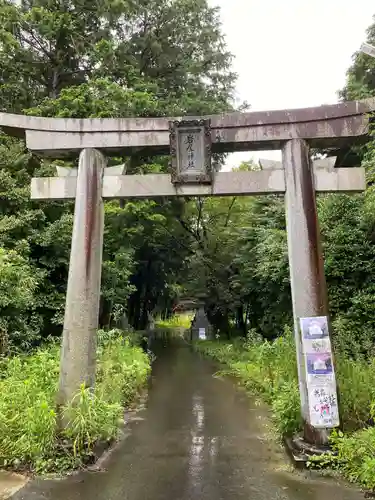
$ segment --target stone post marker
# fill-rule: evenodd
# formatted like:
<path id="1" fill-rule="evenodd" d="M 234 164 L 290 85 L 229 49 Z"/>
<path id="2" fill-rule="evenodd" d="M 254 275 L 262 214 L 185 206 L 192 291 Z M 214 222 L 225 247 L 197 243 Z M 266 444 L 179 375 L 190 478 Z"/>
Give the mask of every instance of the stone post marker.
<path id="1" fill-rule="evenodd" d="M 76 192 L 76 196 L 70 262 L 68 280 L 62 346 L 58 400 L 58 405 L 63 405 L 69 402 L 79 389 L 82 382 L 88 387 L 93 387 L 95 380 L 96 358 L 96 335 L 98 323 L 102 260 L 102 250 L 104 219 L 104 210 L 101 192 L 103 173 L 106 161 L 103 155 L 95 149 L 85 149 L 80 153 Z"/>

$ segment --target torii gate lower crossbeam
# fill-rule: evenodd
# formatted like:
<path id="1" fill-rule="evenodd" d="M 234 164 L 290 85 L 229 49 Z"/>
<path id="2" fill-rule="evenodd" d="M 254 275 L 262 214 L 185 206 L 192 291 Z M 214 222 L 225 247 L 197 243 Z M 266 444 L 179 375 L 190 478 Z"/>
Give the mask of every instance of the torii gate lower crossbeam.
<path id="1" fill-rule="evenodd" d="M 305 436 L 310 442 L 323 443 L 327 442 L 327 430 L 321 425 L 315 425 L 311 416 L 310 393 L 306 382 L 307 365 L 299 323 L 301 318 L 328 317 L 325 281 L 315 198 L 315 192 L 358 192 L 365 189 L 364 169 L 321 168 L 319 164 L 311 165 L 309 147 L 337 148 L 357 141 L 364 142 L 368 136 L 369 114 L 375 110 L 375 102 L 371 100 L 300 110 L 290 110 L 259 113 L 241 113 L 211 117 L 212 128 L 209 132 L 212 142 L 212 150 L 218 152 L 241 150 L 282 149 L 283 160 L 281 167 L 254 172 L 217 173 L 211 185 L 193 184 L 172 184 L 170 175 L 163 174 L 142 176 L 132 175 L 118 175 L 111 169 L 106 169 L 104 156 L 96 148 L 106 154 L 130 154 L 140 152 L 150 155 L 168 153 L 168 119 L 75 120 L 45 119 L 12 115 L 0 115 L 0 126 L 9 133 L 19 134 L 17 127 L 24 130 L 27 144 L 30 150 L 52 157 L 64 157 L 81 151 L 78 171 L 66 176 L 66 171 L 59 171 L 64 177 L 32 179 L 32 198 L 36 200 L 76 199 L 72 247 L 65 316 L 59 399 L 60 404 L 68 403 L 83 382 L 93 385 L 95 376 L 95 342 L 98 319 L 103 218 L 102 198 L 153 198 L 161 196 L 209 196 L 285 194 L 291 283 L 302 414 L 305 425 Z"/>

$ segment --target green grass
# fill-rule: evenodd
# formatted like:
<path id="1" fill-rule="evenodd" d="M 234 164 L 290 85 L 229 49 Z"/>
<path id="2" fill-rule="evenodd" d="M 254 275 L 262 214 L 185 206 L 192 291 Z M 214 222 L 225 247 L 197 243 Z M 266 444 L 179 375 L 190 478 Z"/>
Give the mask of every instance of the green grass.
<path id="1" fill-rule="evenodd" d="M 159 328 L 183 328 L 187 329 L 190 328 L 193 317 L 192 315 L 186 314 L 177 314 L 165 320 L 163 320 L 160 318 L 156 320 L 156 326 Z"/>
<path id="2" fill-rule="evenodd" d="M 230 373 L 234 374 L 251 393 L 259 395 L 271 406 L 274 421 L 280 435 L 292 434 L 301 430 L 300 405 L 294 342 L 291 331 L 286 327 L 284 335 L 273 342 L 269 342 L 253 339 L 246 342 L 240 341 L 232 343 L 227 342 L 203 341 L 195 343 L 196 349 L 226 365 Z M 346 478 L 371 490 L 375 489 L 375 428 L 370 425 L 375 418 L 375 359 L 371 363 L 361 360 L 354 360 L 336 353 L 336 371 L 339 395 L 340 414 L 343 432 L 333 432 L 331 440 L 332 445 L 338 455 L 312 461 L 315 466 L 327 466 L 336 468 L 343 473 Z"/>
<path id="3" fill-rule="evenodd" d="M 59 363 L 59 348 L 55 346 L 47 347 L 29 356 L 17 356 L 2 362 L 0 374 L 0 466 L 16 469 L 27 469 L 39 473 L 54 471 L 61 472 L 78 467 L 93 460 L 94 447 L 98 443 L 115 439 L 122 421 L 124 408 L 131 403 L 144 385 L 148 377 L 150 368 L 147 357 L 137 348 L 130 346 L 129 341 L 117 332 L 113 333 L 99 343 L 98 356 L 97 381 L 94 393 L 83 386 L 69 406 L 63 409 L 65 416 L 69 421 L 69 427 L 63 432 L 58 431 L 55 401 L 58 381 Z"/>
<path id="4" fill-rule="evenodd" d="M 370 362 L 362 360 L 354 360 L 338 354 L 335 358 L 338 388 L 338 392 L 340 399 L 340 414 L 344 430 L 349 431 L 358 429 L 364 427 L 372 417 L 371 409 L 375 399 L 375 359 Z"/>

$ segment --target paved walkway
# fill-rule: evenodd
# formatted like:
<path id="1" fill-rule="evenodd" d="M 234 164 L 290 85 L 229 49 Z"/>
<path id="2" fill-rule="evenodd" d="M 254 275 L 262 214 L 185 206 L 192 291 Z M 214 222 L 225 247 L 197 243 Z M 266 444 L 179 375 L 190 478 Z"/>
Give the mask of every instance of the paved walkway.
<path id="1" fill-rule="evenodd" d="M 229 381 L 216 378 L 211 363 L 192 353 L 188 347 L 165 348 L 156 361 L 147 406 L 128 427 L 129 435 L 114 451 L 105 465 L 106 470 L 98 473 L 85 472 L 60 481 L 33 481 L 15 495 L 14 500 L 247 500 L 357 500 L 364 498 L 362 493 L 328 479 L 313 479 L 301 473 L 291 471 L 283 450 L 266 434 L 267 414 Z"/>
<path id="2" fill-rule="evenodd" d="M 15 493 L 20 489 L 26 484 L 28 480 L 25 476 L 5 471 L 0 471 L 0 500 L 6 499 Z"/>

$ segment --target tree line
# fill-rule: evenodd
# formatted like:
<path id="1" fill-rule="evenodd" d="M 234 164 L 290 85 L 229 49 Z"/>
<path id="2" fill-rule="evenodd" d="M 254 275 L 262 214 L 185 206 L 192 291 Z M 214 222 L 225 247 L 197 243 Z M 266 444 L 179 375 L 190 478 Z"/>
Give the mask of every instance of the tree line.
<path id="1" fill-rule="evenodd" d="M 54 117 L 108 117 L 200 115 L 246 109 L 246 103 L 237 108 L 234 103 L 236 77 L 231 68 L 232 55 L 227 50 L 221 28 L 218 9 L 209 7 L 206 0 L 27 0 L 19 2 L 0 0 L 0 111 Z M 126 312 L 130 323 L 136 330 L 145 328 L 149 311 L 168 317 L 181 297 L 194 297 L 203 300 L 210 320 L 220 334 L 227 335 L 235 333 L 245 336 L 255 328 L 266 338 L 274 338 L 291 319 L 291 304 L 283 197 L 271 195 L 266 197 L 117 201 L 106 201 L 100 327 L 111 326 Z M 55 175 L 55 168 L 62 161 L 50 161 L 31 154 L 23 141 L 0 133 L 0 327 L 2 351 L 31 349 L 50 336 L 59 336 L 62 328 L 74 205 L 67 202 L 35 202 L 30 200 L 30 181 L 32 176 Z M 372 141 L 355 152 L 367 170 L 368 190 L 360 195 L 319 195 L 318 206 L 335 341 L 350 352 L 368 355 L 374 346 L 375 243 L 374 146 Z M 344 101 L 375 95 L 375 60 L 358 52 L 348 73 L 346 86 L 339 94 Z M 109 165 L 125 163 L 127 173 L 167 172 L 168 157 L 112 157 Z M 368 42 L 375 43 L 374 23 L 368 30 Z M 250 161 L 238 168 L 253 169 L 259 168 Z"/>
<path id="2" fill-rule="evenodd" d="M 0 110 L 6 112 L 58 117 L 112 117 L 196 115 L 232 110 L 232 97 L 236 77 L 231 70 L 231 56 L 226 49 L 221 30 L 218 10 L 208 6 L 206 0 L 142 0 L 137 2 L 130 0 L 24 0 L 17 2 L 2 0 L 0 4 Z M 36 203 L 30 200 L 30 181 L 32 176 L 55 175 L 55 166 L 61 163 L 48 161 L 28 152 L 23 141 L 9 137 L 2 132 L 0 136 L 1 163 L 0 174 L 0 260 L 2 296 L 0 304 L 0 326 L 3 349 L 16 348 L 26 349 L 37 345 L 47 337 L 60 335 L 63 318 L 74 204 L 63 202 Z M 183 273 L 190 250 L 186 231 L 178 220 L 184 220 L 186 201 L 142 201 L 106 202 L 103 274 L 100 324 L 107 327 L 126 311 L 133 328 L 145 328 L 148 312 L 156 309 L 168 314 L 180 293 L 179 275 Z M 110 160 L 110 164 L 125 163 L 129 173 L 166 172 L 168 167 L 168 158 L 119 157 Z"/>

